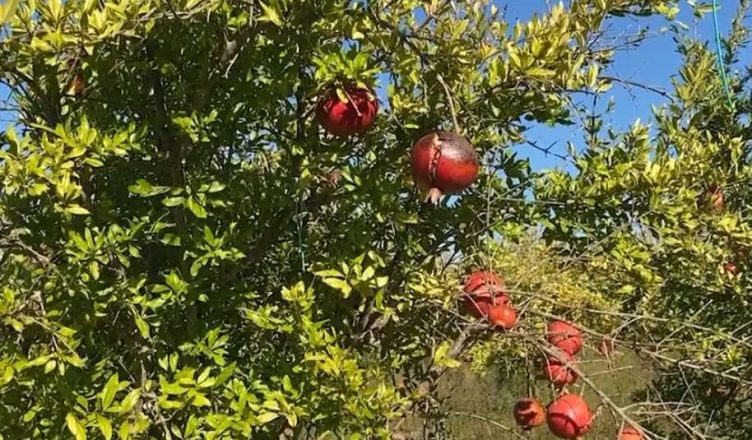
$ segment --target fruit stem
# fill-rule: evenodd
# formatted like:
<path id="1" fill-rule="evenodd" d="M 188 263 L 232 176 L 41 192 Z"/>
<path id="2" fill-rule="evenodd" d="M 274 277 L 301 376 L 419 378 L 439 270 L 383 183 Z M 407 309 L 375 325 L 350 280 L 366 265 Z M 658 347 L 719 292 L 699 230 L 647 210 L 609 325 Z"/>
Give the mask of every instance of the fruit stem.
<path id="1" fill-rule="evenodd" d="M 362 115 L 357 105 L 350 95 L 345 87 L 341 88 L 345 94 L 346 95 L 349 102 L 349 103 L 355 111 L 357 116 L 357 117 L 361 117 Z"/>

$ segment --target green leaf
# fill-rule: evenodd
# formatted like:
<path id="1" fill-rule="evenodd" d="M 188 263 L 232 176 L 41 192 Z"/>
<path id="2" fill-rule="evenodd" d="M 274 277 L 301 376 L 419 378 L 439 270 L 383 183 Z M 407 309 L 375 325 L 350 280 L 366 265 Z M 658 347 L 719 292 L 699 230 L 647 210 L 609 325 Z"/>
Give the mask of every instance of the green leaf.
<path id="1" fill-rule="evenodd" d="M 533 67 L 525 71 L 526 74 L 530 76 L 542 78 L 549 78 L 553 77 L 556 73 L 555 71 L 549 69 Z"/>
<path id="2" fill-rule="evenodd" d="M 162 237 L 160 241 L 164 244 L 171 246 L 181 246 L 181 238 L 178 236 L 171 233 L 167 233 Z"/>
<path id="3" fill-rule="evenodd" d="M 133 390 L 124 398 L 120 404 L 120 409 L 119 414 L 122 415 L 131 411 L 139 400 L 141 390 L 137 388 Z"/>
<path id="4" fill-rule="evenodd" d="M 278 414 L 270 412 L 266 412 L 260 414 L 256 417 L 260 426 L 270 422 L 274 420 L 278 417 Z"/>
<path id="5" fill-rule="evenodd" d="M 74 436 L 76 440 L 86 440 L 87 436 L 84 428 L 72 412 L 66 415 L 66 424 L 68 429 Z"/>
<path id="6" fill-rule="evenodd" d="M 148 324 L 139 314 L 134 312 L 134 318 L 135 324 L 139 331 L 141 335 L 144 339 L 150 339 L 150 328 Z"/>
<path id="7" fill-rule="evenodd" d="M 119 381 L 119 377 L 117 373 L 114 373 L 109 379 L 104 388 L 102 392 L 102 406 L 104 410 L 110 407 L 113 401 L 118 388 Z"/>
<path id="8" fill-rule="evenodd" d="M 130 437 L 130 432 L 131 426 L 129 422 L 128 421 L 124 421 L 120 426 L 118 431 L 118 435 L 120 439 L 121 440 L 128 440 Z"/>
<path id="9" fill-rule="evenodd" d="M 100 415 L 97 415 L 97 425 L 102 434 L 106 440 L 110 440 L 112 436 L 113 430 L 111 422 L 106 418 Z"/>
<path id="10" fill-rule="evenodd" d="M 204 394 L 197 392 L 192 392 L 191 395 L 192 398 L 191 403 L 192 406 L 200 407 L 204 407 L 212 405 L 211 404 L 211 403 Z"/>
<path id="11" fill-rule="evenodd" d="M 165 206 L 169 207 L 173 207 L 178 206 L 184 203 L 185 199 L 186 198 L 182 197 L 178 196 L 179 197 L 169 197 L 162 200 L 162 204 Z"/>
<path id="12" fill-rule="evenodd" d="M 337 278 L 323 278 L 323 282 L 333 288 L 340 291 L 347 297 L 351 293 L 352 289 L 350 285 L 345 280 Z"/>
<path id="13" fill-rule="evenodd" d="M 262 2 L 259 3 L 264 12 L 264 14 L 258 19 L 261 21 L 268 21 L 273 23 L 278 26 L 282 26 L 282 22 L 280 18 L 279 14 L 276 10 Z"/>
<path id="14" fill-rule="evenodd" d="M 73 204 L 71 205 L 70 205 L 65 208 L 65 212 L 75 215 L 90 215 L 90 212 L 86 209 L 77 204 Z"/>
<path id="15" fill-rule="evenodd" d="M 207 216 L 207 212 L 203 206 L 192 198 L 188 198 L 185 202 L 185 207 L 189 209 L 197 218 L 205 219 Z"/>

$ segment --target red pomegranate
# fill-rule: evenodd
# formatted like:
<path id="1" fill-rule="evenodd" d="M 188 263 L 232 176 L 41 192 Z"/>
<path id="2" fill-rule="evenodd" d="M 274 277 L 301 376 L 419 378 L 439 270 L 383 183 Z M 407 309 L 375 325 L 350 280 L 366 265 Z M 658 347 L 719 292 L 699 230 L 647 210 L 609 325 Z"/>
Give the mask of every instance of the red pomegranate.
<path id="1" fill-rule="evenodd" d="M 567 364 L 574 364 L 574 358 L 566 353 L 561 353 L 559 357 L 551 356 L 547 357 L 544 361 L 543 368 L 543 374 L 551 383 L 558 387 L 562 387 L 566 385 L 571 385 L 577 380 L 578 376 Z"/>
<path id="2" fill-rule="evenodd" d="M 548 406 L 546 418 L 548 426 L 552 433 L 558 438 L 574 440 L 585 434 L 589 430 L 592 417 L 588 404 L 580 396 L 572 394 L 563 394 Z"/>
<path id="3" fill-rule="evenodd" d="M 582 349 L 583 341 L 581 332 L 571 324 L 563 321 L 551 321 L 547 327 L 547 334 L 546 334 L 548 342 L 555 346 L 564 352 L 572 356 L 577 354 Z"/>
<path id="4" fill-rule="evenodd" d="M 461 301 L 463 306 L 467 313 L 477 318 L 481 318 L 487 316 L 492 308 L 496 306 L 508 304 L 509 300 L 508 295 L 501 293 L 493 296 L 485 295 L 463 295 Z"/>
<path id="5" fill-rule="evenodd" d="M 478 318 L 486 316 L 491 308 L 496 305 L 505 304 L 509 301 L 503 281 L 500 277 L 489 271 L 475 271 L 467 279 L 464 288 L 465 293 L 462 298 L 462 302 L 464 307 L 468 313 Z"/>
<path id="6" fill-rule="evenodd" d="M 343 101 L 334 88 L 320 98 L 317 105 L 316 114 L 317 120 L 325 130 L 336 136 L 344 137 L 363 133 L 372 127 L 379 108 L 378 102 L 373 92 L 366 88 L 347 86 L 343 89 L 348 101 Z"/>
<path id="7" fill-rule="evenodd" d="M 479 161 L 474 149 L 467 139 L 456 133 L 443 131 L 434 131 L 422 137 L 414 144 L 411 156 L 413 177 L 420 188 L 429 190 L 427 199 L 436 205 L 443 194 L 450 194 L 459 192 L 470 186 L 478 176 L 479 170 Z"/>
<path id="8" fill-rule="evenodd" d="M 516 326 L 517 322 L 517 314 L 515 308 L 507 303 L 504 304 L 499 304 L 489 309 L 488 314 L 488 322 L 495 328 L 506 330 L 510 330 Z"/>
<path id="9" fill-rule="evenodd" d="M 468 276 L 463 290 L 468 294 L 477 294 L 486 291 L 489 293 L 506 293 L 504 281 L 498 276 L 492 272 L 483 270 L 474 272 L 469 276 Z"/>
<path id="10" fill-rule="evenodd" d="M 621 431 L 619 435 L 618 440 L 644 440 L 644 437 L 641 432 L 637 429 L 631 426 L 624 426 Z"/>
<path id="11" fill-rule="evenodd" d="M 725 273 L 732 276 L 736 276 L 739 272 L 737 265 L 733 262 L 727 262 L 723 264 L 723 269 Z"/>
<path id="12" fill-rule="evenodd" d="M 525 429 L 530 429 L 542 425 L 545 421 L 545 410 L 541 404 L 537 399 L 528 397 L 530 398 L 524 398 L 517 401 L 514 407 L 514 418 L 518 425 L 519 425 Z"/>

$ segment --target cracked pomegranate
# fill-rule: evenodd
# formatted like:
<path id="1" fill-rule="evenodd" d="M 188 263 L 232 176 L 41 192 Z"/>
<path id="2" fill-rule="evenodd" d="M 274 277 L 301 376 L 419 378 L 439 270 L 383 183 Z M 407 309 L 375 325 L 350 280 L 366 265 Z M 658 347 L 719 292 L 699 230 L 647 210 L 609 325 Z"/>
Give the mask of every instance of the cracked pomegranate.
<path id="1" fill-rule="evenodd" d="M 523 398 L 516 402 L 514 409 L 514 417 L 517 424 L 525 429 L 530 429 L 542 425 L 545 421 L 545 410 L 539 401 L 534 398 Z"/>
<path id="2" fill-rule="evenodd" d="M 575 326 L 563 321 L 553 321 L 548 324 L 546 336 L 549 343 L 550 343 L 564 352 L 573 356 L 581 351 L 583 343 L 582 334 Z"/>
<path id="3" fill-rule="evenodd" d="M 503 280 L 501 278 L 489 271 L 475 271 L 467 279 L 464 288 L 464 294 L 461 300 L 463 306 L 468 313 L 478 318 L 488 315 L 490 309 L 495 306 L 502 304 L 507 304 L 509 300 L 506 291 Z"/>
<path id="4" fill-rule="evenodd" d="M 566 353 L 562 353 L 558 356 L 560 357 L 550 356 L 544 360 L 543 369 L 544 376 L 553 384 L 558 387 L 562 387 L 566 385 L 571 385 L 577 380 L 578 376 L 567 364 L 574 364 L 574 358 Z"/>
<path id="5" fill-rule="evenodd" d="M 479 163 L 477 155 L 472 145 L 463 137 L 457 133 L 442 131 L 435 131 L 422 137 L 414 144 L 411 156 L 413 176 L 418 186 L 428 191 L 427 199 L 436 205 L 442 196 L 442 195 L 456 193 L 468 188 L 477 178 L 479 171 Z"/>
<path id="6" fill-rule="evenodd" d="M 564 439 L 574 440 L 585 434 L 589 430 L 592 417 L 588 404 L 580 396 L 572 394 L 563 394 L 548 406 L 546 418 L 547 423 L 550 430 L 555 436 Z"/>

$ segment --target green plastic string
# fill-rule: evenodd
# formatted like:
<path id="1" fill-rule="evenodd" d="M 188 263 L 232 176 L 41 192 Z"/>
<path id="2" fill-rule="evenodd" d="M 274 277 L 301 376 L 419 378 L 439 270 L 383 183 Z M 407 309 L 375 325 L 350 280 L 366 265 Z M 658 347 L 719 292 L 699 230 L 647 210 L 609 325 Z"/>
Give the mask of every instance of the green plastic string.
<path id="1" fill-rule="evenodd" d="M 733 100 L 723 59 L 723 54 L 720 31 L 719 29 L 718 12 L 718 7 L 717 0 L 712 0 L 712 11 L 714 28 L 715 38 L 716 54 L 719 74 L 721 79 L 723 89 L 727 97 L 729 106 L 733 107 Z"/>

